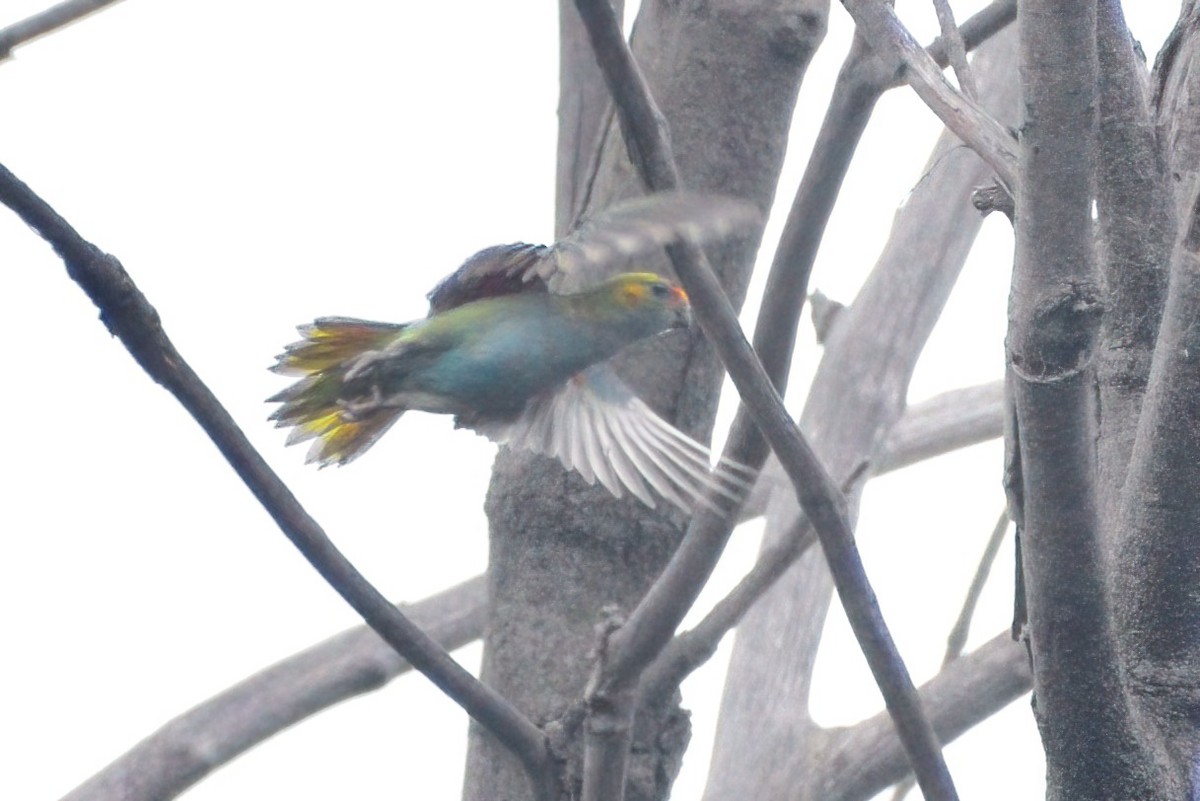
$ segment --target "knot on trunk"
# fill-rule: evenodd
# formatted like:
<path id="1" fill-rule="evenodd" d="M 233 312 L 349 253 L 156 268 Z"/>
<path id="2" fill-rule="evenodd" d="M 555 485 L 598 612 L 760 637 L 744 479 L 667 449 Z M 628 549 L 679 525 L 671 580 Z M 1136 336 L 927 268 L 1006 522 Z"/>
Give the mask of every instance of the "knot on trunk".
<path id="1" fill-rule="evenodd" d="M 1071 378 L 1088 365 L 1091 360 L 1093 345 L 1103 312 L 1099 289 L 1092 282 L 1068 282 L 1057 292 L 1047 294 L 1032 304 L 1026 321 L 1013 323 L 1008 340 L 1009 359 L 1014 370 L 1022 380 L 1040 383 L 1049 383 Z"/>

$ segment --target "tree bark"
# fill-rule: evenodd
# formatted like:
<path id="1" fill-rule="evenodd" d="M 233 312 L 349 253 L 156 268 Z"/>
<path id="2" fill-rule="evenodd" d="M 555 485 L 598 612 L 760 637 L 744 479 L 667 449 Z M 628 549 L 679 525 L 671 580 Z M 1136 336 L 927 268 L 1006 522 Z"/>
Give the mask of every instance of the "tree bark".
<path id="1" fill-rule="evenodd" d="M 1196 501 L 1200 478 L 1200 406 L 1197 390 L 1195 315 L 1200 302 L 1200 178 L 1193 160 L 1200 151 L 1200 122 L 1196 60 L 1200 50 L 1200 7 L 1188 2 L 1155 68 L 1158 145 L 1171 179 L 1162 216 L 1180 232 L 1169 264 L 1170 284 L 1123 490 L 1116 529 L 1116 562 L 1113 568 L 1113 609 L 1123 674 L 1141 746 L 1152 755 L 1145 762 L 1159 769 L 1157 797 L 1194 797 L 1198 780 L 1196 756 L 1200 745 L 1200 672 L 1196 668 L 1200 649 L 1200 600 L 1195 593 L 1200 570 L 1195 538 L 1200 516 Z"/>
<path id="2" fill-rule="evenodd" d="M 1145 64 L 1136 51 L 1117 0 L 1102 0 L 1098 7 L 1097 34 L 1099 117 L 1097 130 L 1099 153 L 1096 195 L 1100 256 L 1105 288 L 1105 312 L 1096 355 L 1099 411 L 1098 496 L 1101 506 L 1101 520 L 1115 522 L 1166 293 L 1167 271 L 1176 225 L 1164 160 L 1158 150 Z M 1119 534 L 1108 525 L 1103 532 L 1106 546 Z"/>
<path id="3" fill-rule="evenodd" d="M 1021 180 L 1016 200 L 1016 258 L 1009 312 L 1008 361 L 1017 425 L 1010 451 L 1019 463 L 1018 507 L 1013 516 L 1019 524 L 1029 643 L 1034 675 L 1034 710 L 1047 758 L 1047 799 L 1159 798 L 1183 797 L 1168 791 L 1144 738 L 1140 738 L 1121 682 L 1114 633 L 1108 613 L 1107 582 L 1097 489 L 1097 418 L 1094 354 L 1102 304 L 1094 251 L 1093 203 L 1098 155 L 1095 96 L 1099 87 L 1095 7 L 1061 0 L 1025 0 L 1019 18 L 1022 87 L 1025 111 L 1021 143 Z"/>

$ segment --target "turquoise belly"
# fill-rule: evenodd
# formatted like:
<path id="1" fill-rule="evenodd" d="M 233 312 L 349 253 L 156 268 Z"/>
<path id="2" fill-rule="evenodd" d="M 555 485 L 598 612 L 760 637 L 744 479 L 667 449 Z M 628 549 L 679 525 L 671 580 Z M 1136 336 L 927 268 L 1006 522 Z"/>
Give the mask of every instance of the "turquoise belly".
<path id="1" fill-rule="evenodd" d="M 598 347 L 593 337 L 583 335 L 578 322 L 555 314 L 547 306 L 546 296 L 529 299 L 518 297 L 483 301 L 448 311 L 423 324 L 435 338 L 454 332 L 449 345 L 404 378 L 403 391 L 424 394 L 440 401 L 440 408 L 432 409 L 428 403 L 414 408 L 456 413 L 472 412 L 487 415 L 510 415 L 519 411 L 530 397 L 559 385 L 583 369 L 612 355 L 612 347 Z"/>

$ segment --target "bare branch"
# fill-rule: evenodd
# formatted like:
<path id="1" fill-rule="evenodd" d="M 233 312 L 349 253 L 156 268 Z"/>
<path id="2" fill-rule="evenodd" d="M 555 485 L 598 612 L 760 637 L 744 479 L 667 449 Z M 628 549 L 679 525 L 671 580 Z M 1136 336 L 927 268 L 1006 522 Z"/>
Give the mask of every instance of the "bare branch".
<path id="1" fill-rule="evenodd" d="M 879 97 L 889 88 L 890 76 L 900 70 L 901 62 L 884 66 L 860 36 L 856 35 L 837 77 L 828 107 L 785 224 L 766 283 L 753 345 L 769 374 L 775 376 L 790 366 L 793 338 L 774 337 L 775 331 L 794 328 L 802 306 L 794 297 L 806 287 L 827 223 L 849 165 Z M 977 46 L 1005 27 L 1015 16 L 1015 0 L 998 0 L 965 22 L 963 30 L 971 47 Z M 776 459 L 772 458 L 743 510 L 743 520 L 761 513 L 766 501 L 766 488 L 785 479 Z M 941 38 L 930 46 L 931 56 L 946 58 Z M 786 386 L 786 372 L 782 382 L 776 381 L 781 394 Z M 764 335 L 764 325 L 770 323 L 770 338 Z M 768 472 L 774 481 L 765 481 Z"/>
<path id="2" fill-rule="evenodd" d="M 978 92 L 966 56 L 966 50 L 963 37 L 957 25 L 948 0 L 933 0 L 942 34 L 940 39 L 944 44 L 949 61 L 964 96 L 973 101 L 977 100 Z"/>
<path id="3" fill-rule="evenodd" d="M 698 317 L 758 426 L 790 476 L 803 508 L 812 520 L 849 619 L 882 692 L 927 799 L 951 799 L 957 797 L 937 740 L 923 713 L 916 692 L 879 611 L 855 545 L 845 501 L 795 425 L 741 331 L 736 316 L 699 247 L 687 244 L 669 249 L 676 271 L 693 302 Z M 679 179 L 663 123 L 606 0 L 578 0 L 578 5 L 623 122 L 636 160 L 648 184 L 658 192 L 678 187 Z M 680 596 L 681 579 L 695 572 L 686 564 L 690 535 L 625 626 L 612 636 L 593 699 L 605 694 L 611 704 L 636 685 L 639 673 L 661 649 L 695 597 L 696 587 Z M 706 548 L 696 556 L 712 565 L 720 551 Z M 647 617 L 661 621 L 645 627 Z"/>
<path id="4" fill-rule="evenodd" d="M 755 330 L 754 349 L 782 395 L 786 388 L 795 334 L 782 335 L 778 332 L 793 332 L 799 318 L 803 297 L 826 226 L 855 151 L 878 99 L 890 85 L 890 76 L 898 71 L 901 64 L 883 65 L 857 34 L 837 76 L 831 99 L 784 226 L 768 277 Z M 1015 0 L 997 0 L 964 23 L 963 33 L 970 47 L 978 46 L 1015 19 Z M 758 515 L 765 506 L 764 475 L 743 508 L 742 519 Z M 945 45 L 940 38 L 929 47 L 931 57 L 945 59 Z M 776 459 L 769 459 L 767 471 L 780 481 L 785 480 Z"/>
<path id="5" fill-rule="evenodd" d="M 1155 66 L 1158 146 L 1168 168 L 1179 230 L 1170 261 L 1167 296 L 1121 497 L 1119 517 L 1113 527 L 1115 554 L 1113 592 L 1117 637 L 1132 703 L 1146 732 L 1145 743 L 1161 767 L 1162 797 L 1187 796 L 1196 788 L 1195 751 L 1200 690 L 1200 644 L 1194 623 L 1196 613 L 1195 578 L 1200 572 L 1195 543 L 1197 524 L 1197 429 L 1196 312 L 1200 289 L 1200 180 L 1196 159 L 1200 116 L 1196 92 L 1200 51 L 1200 2 L 1183 2 L 1180 18 Z M 1100 26 L 1118 26 L 1104 19 L 1112 12 L 1101 10 Z M 1106 38 L 1100 38 L 1101 55 L 1106 51 Z"/>
<path id="6" fill-rule="evenodd" d="M 693 628 L 674 637 L 646 670 L 639 691 L 641 699 L 662 698 L 673 690 L 692 672 L 713 656 L 723 637 L 737 625 L 746 613 L 778 579 L 816 540 L 813 529 L 805 517 L 799 517 L 784 537 L 772 543 L 761 551 L 753 567 L 723 599 Z"/>
<path id="7" fill-rule="evenodd" d="M 949 128 L 957 134 L 989 164 L 1008 187 L 1015 187 L 1018 173 L 1018 162 L 1013 137 L 993 118 L 951 86 L 927 52 L 921 48 L 898 19 L 890 5 L 873 0 L 841 0 L 871 46 L 900 59 L 907 67 L 906 78 L 915 91 Z"/>
<path id="8" fill-rule="evenodd" d="M 116 258 L 83 239 L 63 218 L 0 164 L 0 200 L 53 246 L 66 265 L 67 271 L 101 310 L 101 319 L 112 334 L 118 337 L 151 378 L 172 393 L 197 421 L 287 537 L 335 590 L 393 647 L 444 692 L 517 754 L 527 769 L 537 792 L 547 799 L 554 794 L 545 740 L 540 730 L 510 704 L 472 676 L 373 587 L 339 550 L 252 446 L 219 401 L 182 358 L 165 333 L 157 314 Z"/>
<path id="9" fill-rule="evenodd" d="M 923 345 L 940 314 L 982 221 L 968 204 L 972 189 L 990 176 L 991 170 L 953 135 L 943 134 L 929 161 L 940 165 L 919 185 L 896 216 L 891 236 L 864 288 L 832 330 L 801 419 L 837 476 L 845 476 L 876 456 L 887 432 L 902 415 L 908 381 Z M 714 801 L 785 796 L 807 782 L 807 769 L 787 762 L 815 734 L 807 715 L 812 663 L 831 589 L 827 572 L 819 564 L 820 556 L 812 551 L 796 563 L 741 622 L 734 646 L 705 798 Z M 994 41 L 976 62 L 989 109 L 1009 119 L 1016 105 L 1014 38 Z M 780 513 L 768 516 L 767 546 L 790 530 L 791 519 Z"/>
<path id="10" fill-rule="evenodd" d="M 1195 114 L 1195 100 L 1200 73 L 1195 67 L 1200 55 L 1196 40 L 1200 32 L 1200 3 L 1187 0 L 1181 4 L 1180 16 L 1155 60 L 1151 81 L 1152 91 L 1151 104 L 1159 130 L 1158 157 L 1165 162 L 1173 192 L 1176 220 L 1184 220 L 1190 213 L 1196 185 L 1200 178 L 1200 115 Z"/>
<path id="11" fill-rule="evenodd" d="M 10 57 L 14 48 L 68 25 L 83 17 L 91 14 L 117 2 L 117 0 L 67 0 L 38 13 L 10 25 L 0 30 L 0 63 Z"/>
<path id="12" fill-rule="evenodd" d="M 168 801 L 255 745 L 298 722 L 337 703 L 379 688 L 410 669 L 412 665 L 368 627 L 360 626 L 341 633 L 265 669 L 173 719 L 67 795 L 62 801 Z M 407 607 L 406 612 L 444 648 L 451 651 L 478 638 L 483 628 L 486 602 L 486 582 L 482 575 Z"/>

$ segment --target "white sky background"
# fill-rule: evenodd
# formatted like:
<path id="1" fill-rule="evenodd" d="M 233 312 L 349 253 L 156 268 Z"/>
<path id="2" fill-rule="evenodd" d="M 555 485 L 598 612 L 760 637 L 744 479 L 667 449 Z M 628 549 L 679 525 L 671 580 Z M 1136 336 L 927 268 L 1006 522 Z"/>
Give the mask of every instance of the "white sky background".
<path id="1" fill-rule="evenodd" d="M 284 383 L 264 369 L 301 322 L 332 313 L 399 321 L 424 316 L 424 293 L 480 246 L 552 236 L 558 22 L 550 4 L 443 3 L 403 4 L 129 0 L 25 48 L 0 67 L 0 159 L 97 245 L 117 256 L 157 309 L 178 348 L 340 547 L 390 598 L 416 600 L 483 570 L 487 558 L 483 499 L 494 447 L 439 418 L 413 413 L 352 468 L 316 472 L 267 421 L 264 400 Z M 177 713 L 275 661 L 358 621 L 287 542 L 181 407 L 138 368 L 43 241 L 0 208 L 0 311 L 9 333 L 0 414 L 7 420 L 2 491 L 6 553 L 0 564 L 0 614 L 8 656 L 0 669 L 0 799 L 58 798 Z M 190 799 L 333 798 L 458 797 L 467 716 L 416 675 L 312 719 L 261 746 L 196 786 Z M 994 442 L 870 483 L 858 534 L 885 613 L 918 682 L 934 674 L 971 571 L 1001 505 L 1001 448 Z M 849 301 L 878 254 L 895 210 L 915 183 L 940 125 L 909 90 L 896 90 L 881 101 L 829 227 L 812 286 Z M 999 377 L 1011 243 L 1006 222 L 990 220 L 913 382 L 912 399 Z M 1027 701 L 1020 701 L 946 751 L 964 799 L 1040 796 L 1043 768 Z M 839 610 L 834 612 L 818 673 L 815 712 L 824 723 L 848 723 L 876 711 L 880 701 Z M 852 27 L 835 2 L 827 39 L 804 83 L 780 199 L 790 202 Z M 699 797 L 728 643 L 721 656 L 684 686 L 695 735 L 675 798 Z M 1011 544 L 1002 551 L 974 628 L 973 646 L 1007 627 L 1011 612 Z M 1176 3 L 1128 3 L 1130 23 L 1151 59 L 1174 20 Z M 749 565 L 757 546 L 757 528 L 738 533 L 716 581 L 726 587 Z M 804 328 L 790 405 L 797 410 L 819 353 Z M 899 12 L 924 42 L 937 31 L 932 5 L 905 0 Z M 39 0 L 0 0 L 0 26 L 44 8 Z M 456 655 L 474 669 L 480 650 L 471 646 Z M 768 250 L 783 221 L 779 213 L 765 236 Z M 984 4 L 958 2 L 959 20 Z"/>

